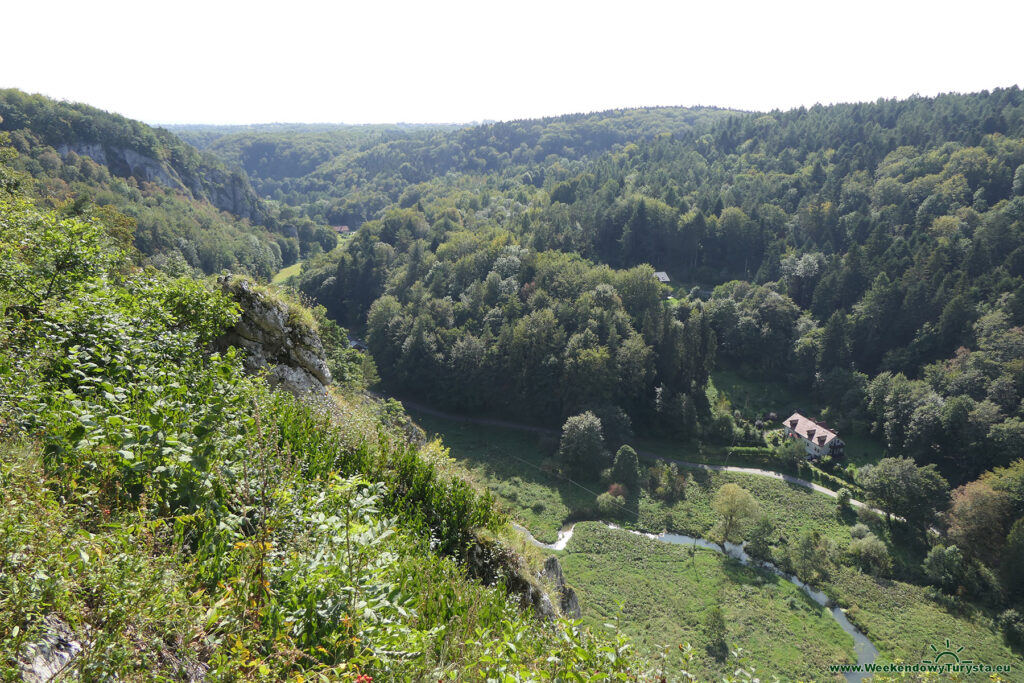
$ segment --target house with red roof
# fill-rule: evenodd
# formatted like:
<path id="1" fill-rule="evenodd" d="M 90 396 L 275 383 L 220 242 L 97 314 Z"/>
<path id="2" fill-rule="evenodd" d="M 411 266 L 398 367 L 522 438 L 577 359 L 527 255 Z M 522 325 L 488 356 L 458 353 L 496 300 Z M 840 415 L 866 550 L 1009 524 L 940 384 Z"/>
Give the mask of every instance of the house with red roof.
<path id="1" fill-rule="evenodd" d="M 845 444 L 834 430 L 829 429 L 824 423 L 819 423 L 798 413 L 795 413 L 783 421 L 783 427 L 786 437 L 799 439 L 804 443 L 809 458 L 819 458 L 825 455 L 829 455 L 835 458 L 844 456 Z"/>

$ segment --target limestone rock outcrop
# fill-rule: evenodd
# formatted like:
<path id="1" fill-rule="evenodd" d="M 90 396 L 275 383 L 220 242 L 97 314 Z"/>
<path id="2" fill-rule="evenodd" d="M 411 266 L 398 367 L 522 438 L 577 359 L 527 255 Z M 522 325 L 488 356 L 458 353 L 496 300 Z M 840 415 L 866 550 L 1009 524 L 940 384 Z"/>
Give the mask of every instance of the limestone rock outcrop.
<path id="1" fill-rule="evenodd" d="M 236 325 L 217 340 L 217 348 L 222 349 L 233 346 L 245 352 L 244 366 L 247 371 L 254 373 L 265 371 L 268 383 L 273 387 L 280 387 L 297 396 L 325 396 L 331 376 L 324 357 L 324 350 L 317 332 L 301 320 L 288 303 L 268 294 L 248 279 L 223 275 L 218 281 L 221 287 L 233 296 L 240 306 L 242 314 Z"/>
<path id="2" fill-rule="evenodd" d="M 547 558 L 543 570 L 534 576 L 528 571 L 525 560 L 521 555 L 498 540 L 486 535 L 479 534 L 469 548 L 467 562 L 470 573 L 486 584 L 492 584 L 502 581 L 510 593 L 518 596 L 523 607 L 532 607 L 537 616 L 543 619 L 554 619 L 560 616 L 575 619 L 581 617 L 580 605 L 575 591 L 566 583 L 564 574 L 556 557 Z M 557 595 L 550 595 L 545 586 L 546 582 L 553 585 Z M 553 602 L 553 598 L 558 600 L 557 607 Z"/>
<path id="3" fill-rule="evenodd" d="M 132 176 L 141 181 L 153 182 L 172 189 L 190 193 L 194 198 L 208 201 L 217 208 L 257 224 L 264 224 L 268 215 L 244 173 L 213 165 L 204 166 L 201 173 L 179 172 L 171 163 L 147 156 L 129 148 L 94 142 L 74 142 L 57 145 L 57 152 L 65 158 L 71 151 L 78 155 L 91 157 L 94 161 L 107 167 L 112 175 L 126 178 Z"/>
<path id="4" fill-rule="evenodd" d="M 581 617 L 581 610 L 577 594 L 573 588 L 567 584 L 565 577 L 557 557 L 551 555 L 546 560 L 540 577 L 553 583 L 559 596 L 559 609 L 562 615 L 568 618 L 577 619 Z"/>
<path id="5" fill-rule="evenodd" d="M 76 635 L 65 621 L 54 615 L 48 615 L 43 619 L 44 631 L 42 638 L 35 642 L 25 645 L 19 663 L 21 679 L 27 683 L 45 683 L 53 680 L 57 680 L 83 650 L 83 644 L 80 637 Z"/>

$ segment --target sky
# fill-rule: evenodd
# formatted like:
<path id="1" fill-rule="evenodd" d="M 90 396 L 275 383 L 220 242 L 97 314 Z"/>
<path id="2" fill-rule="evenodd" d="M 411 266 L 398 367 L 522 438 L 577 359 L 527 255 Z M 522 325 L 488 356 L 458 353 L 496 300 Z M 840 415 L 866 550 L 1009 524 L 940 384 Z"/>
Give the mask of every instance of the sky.
<path id="1" fill-rule="evenodd" d="M 0 85 L 88 104 L 151 123 L 245 124 L 270 122 L 425 123 L 507 120 L 639 106 L 711 106 L 763 111 L 815 105 L 1024 85 L 1024 56 L 1018 34 L 1024 23 L 1024 3 L 1019 0 L 930 1 L 888 0 L 795 2 L 603 0 L 524 0 L 513 2 L 442 0 L 356 2 L 177 0 L 173 2 L 37 0 L 4 6 L 0 61 Z"/>

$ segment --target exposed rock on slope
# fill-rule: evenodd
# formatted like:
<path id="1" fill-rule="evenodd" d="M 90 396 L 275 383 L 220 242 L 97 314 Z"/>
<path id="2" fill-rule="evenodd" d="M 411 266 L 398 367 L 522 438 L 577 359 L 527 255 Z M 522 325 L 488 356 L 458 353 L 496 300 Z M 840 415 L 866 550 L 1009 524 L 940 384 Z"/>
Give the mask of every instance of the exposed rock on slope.
<path id="1" fill-rule="evenodd" d="M 545 560 L 544 568 L 540 577 L 554 583 L 559 597 L 559 606 L 561 614 L 568 618 L 578 619 L 581 615 L 581 610 L 577 596 L 573 588 L 568 585 L 558 559 L 552 555 Z"/>
<path id="2" fill-rule="evenodd" d="M 178 172 L 173 165 L 131 149 L 97 142 L 78 142 L 60 143 L 55 149 L 64 158 L 71 152 L 81 156 L 87 156 L 108 168 L 111 174 L 121 177 L 132 176 L 141 181 L 154 182 L 169 188 L 189 193 L 197 199 L 205 199 L 217 208 L 258 224 L 264 224 L 267 216 L 247 178 L 243 174 L 225 169 L 218 164 L 210 164 L 201 168 L 201 173 L 190 174 Z"/>
<path id="3" fill-rule="evenodd" d="M 234 297 L 241 307 L 242 314 L 236 325 L 218 340 L 217 346 L 222 349 L 232 346 L 245 351 L 244 367 L 250 372 L 267 371 L 267 382 L 274 387 L 280 387 L 298 396 L 312 394 L 318 396 L 326 395 L 325 385 L 330 383 L 331 375 L 324 359 L 324 352 L 318 333 L 304 322 L 288 303 L 266 292 L 247 279 L 233 276 L 222 276 L 218 281 L 223 289 Z"/>
<path id="4" fill-rule="evenodd" d="M 59 678 L 72 662 L 83 651 L 83 645 L 67 623 L 55 615 L 47 615 L 43 620 L 45 629 L 43 637 L 37 642 L 26 644 L 23 650 L 22 659 L 19 663 L 22 680 L 28 683 L 45 683 Z"/>
<path id="5" fill-rule="evenodd" d="M 148 182 L 155 182 L 173 189 L 185 190 L 186 187 L 176 172 L 168 165 L 130 149 L 122 149 L 98 143 L 76 142 L 57 146 L 57 151 L 63 158 L 72 152 L 80 156 L 88 156 L 98 163 L 107 166 L 111 174 L 122 177 L 133 176 L 138 179 Z"/>
<path id="6" fill-rule="evenodd" d="M 470 573 L 486 584 L 493 584 L 502 580 L 509 591 L 518 596 L 523 607 L 532 607 L 538 616 L 545 619 L 553 619 L 559 616 L 570 618 L 579 618 L 581 613 L 577 594 L 567 583 L 557 558 L 549 557 L 545 562 L 544 569 L 536 576 L 531 575 L 522 556 L 496 539 L 481 533 L 468 550 L 467 563 Z M 544 586 L 545 582 L 553 582 L 557 595 L 550 596 Z M 558 607 L 553 604 L 552 597 L 557 597 Z"/>

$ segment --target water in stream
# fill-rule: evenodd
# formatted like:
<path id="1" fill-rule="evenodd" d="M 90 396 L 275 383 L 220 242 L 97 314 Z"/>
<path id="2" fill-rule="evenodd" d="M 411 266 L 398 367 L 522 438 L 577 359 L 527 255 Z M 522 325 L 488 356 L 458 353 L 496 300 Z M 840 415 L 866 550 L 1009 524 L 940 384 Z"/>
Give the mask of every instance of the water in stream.
<path id="1" fill-rule="evenodd" d="M 850 622 L 845 613 L 829 599 L 827 595 L 801 581 L 794 576 L 787 574 L 773 564 L 756 560 L 748 555 L 742 546 L 726 542 L 724 553 L 742 564 L 756 567 L 771 572 L 797 586 L 819 605 L 830 609 L 833 617 L 842 629 L 853 637 L 857 663 L 863 666 L 874 662 L 878 655 L 878 650 L 866 636 Z M 723 549 L 717 544 L 705 539 L 670 533 L 654 534 L 631 531 L 629 532 L 670 544 L 695 546 L 723 554 Z M 524 527 L 512 525 L 525 534 L 528 540 L 536 546 L 552 550 L 564 550 L 573 534 L 575 524 L 564 527 L 559 531 L 557 541 L 551 545 L 537 541 Z M 856 683 L 870 677 L 870 673 L 850 672 L 845 674 L 847 682 Z M 622 529 L 616 525 L 604 523 L 610 529 Z"/>

